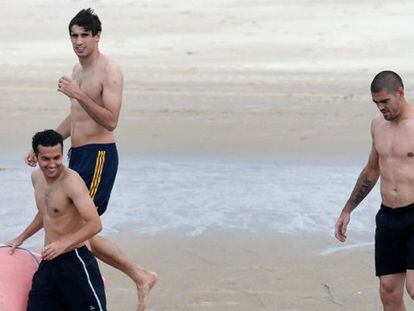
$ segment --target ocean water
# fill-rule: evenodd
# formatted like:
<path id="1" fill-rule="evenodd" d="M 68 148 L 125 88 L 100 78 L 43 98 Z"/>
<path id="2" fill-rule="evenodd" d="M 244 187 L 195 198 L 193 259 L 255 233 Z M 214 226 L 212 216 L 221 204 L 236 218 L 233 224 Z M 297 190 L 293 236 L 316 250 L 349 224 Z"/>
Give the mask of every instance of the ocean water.
<path id="1" fill-rule="evenodd" d="M 119 171 L 108 209 L 102 218 L 105 234 L 115 233 L 126 228 L 140 234 L 156 234 L 178 231 L 187 235 L 199 235 L 209 231 L 217 231 L 238 230 L 256 233 L 274 233 L 296 235 L 311 233 L 333 234 L 334 225 L 339 213 L 352 190 L 361 168 L 356 166 L 290 165 L 266 164 L 245 161 L 189 160 L 129 159 L 121 161 Z M 0 228 L 0 242 L 8 240 L 21 232 L 31 220 L 36 210 L 30 178 L 31 169 L 22 164 L 0 168 Z M 374 218 L 379 206 L 380 198 L 377 186 L 353 214 L 348 230 L 355 234 L 368 235 L 374 231 Z M 31 243 L 38 243 L 43 237 L 39 234 Z"/>

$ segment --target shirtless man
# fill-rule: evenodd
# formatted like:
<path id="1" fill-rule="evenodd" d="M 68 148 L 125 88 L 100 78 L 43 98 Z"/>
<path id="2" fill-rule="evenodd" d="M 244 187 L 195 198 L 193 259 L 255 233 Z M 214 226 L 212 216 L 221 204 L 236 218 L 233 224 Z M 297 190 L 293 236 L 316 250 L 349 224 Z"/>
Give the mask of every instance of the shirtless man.
<path id="1" fill-rule="evenodd" d="M 72 78 L 64 76 L 58 80 L 58 91 L 69 97 L 71 104 L 71 112 L 56 129 L 64 138 L 71 137 L 71 146 L 69 168 L 78 172 L 86 184 L 100 216 L 106 209 L 114 182 L 118 165 L 118 156 L 113 132 L 117 125 L 122 101 L 123 79 L 122 72 L 117 64 L 99 51 L 98 44 L 100 39 L 101 25 L 99 18 L 90 8 L 79 12 L 69 23 L 69 33 L 74 51 L 78 57 L 79 63 L 74 66 Z M 93 253 L 101 260 L 127 274 L 136 284 L 139 302 L 138 311 L 144 311 L 147 305 L 148 293 L 157 281 L 158 277 L 156 273 L 141 268 L 132 261 L 112 242 L 102 237 L 96 236 L 90 240 Z M 27 164 L 36 166 L 36 158 L 33 153 L 29 152 L 25 159 Z"/>
<path id="2" fill-rule="evenodd" d="M 344 207 L 337 221 L 335 229 L 335 237 L 343 243 L 346 239 L 346 231 L 350 218 L 351 213 L 367 195 L 380 177 L 380 189 L 382 201 L 381 207 L 376 217 L 375 252 L 375 261 L 376 273 L 380 281 L 380 294 L 384 310 L 389 311 L 397 311 L 406 310 L 403 302 L 404 284 L 410 297 L 414 300 L 414 109 L 407 102 L 404 96 L 404 87 L 401 78 L 395 73 L 391 71 L 383 71 L 376 75 L 371 85 L 372 99 L 381 113 L 374 118 L 371 125 L 372 146 L 367 165 L 362 171 L 351 195 Z"/>
<path id="3" fill-rule="evenodd" d="M 103 282 L 96 259 L 85 245 L 85 241 L 91 238 L 101 230 L 101 222 L 84 182 L 76 172 L 62 165 L 63 153 L 63 139 L 60 134 L 52 130 L 46 130 L 33 135 L 32 145 L 40 167 L 32 173 L 32 181 L 35 192 L 35 199 L 38 211 L 31 224 L 16 238 L 9 243 L 12 247 L 11 254 L 15 248 L 43 227 L 45 232 L 44 247 L 42 251 L 42 260 L 33 278 L 31 292 L 30 290 L 27 311 L 57 311 L 65 309 L 76 310 L 106 310 L 106 302 Z"/>

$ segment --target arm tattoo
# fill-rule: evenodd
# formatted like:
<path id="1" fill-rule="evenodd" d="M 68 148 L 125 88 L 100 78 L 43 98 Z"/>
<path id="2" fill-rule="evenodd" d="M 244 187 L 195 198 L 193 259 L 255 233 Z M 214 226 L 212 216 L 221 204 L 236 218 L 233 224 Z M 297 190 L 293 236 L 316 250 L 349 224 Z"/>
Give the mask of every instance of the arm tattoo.
<path id="1" fill-rule="evenodd" d="M 360 183 L 356 189 L 356 194 L 355 192 L 353 203 L 356 205 L 358 205 L 367 195 L 373 187 L 374 185 L 374 183 L 366 177 L 365 178 L 361 183 Z"/>

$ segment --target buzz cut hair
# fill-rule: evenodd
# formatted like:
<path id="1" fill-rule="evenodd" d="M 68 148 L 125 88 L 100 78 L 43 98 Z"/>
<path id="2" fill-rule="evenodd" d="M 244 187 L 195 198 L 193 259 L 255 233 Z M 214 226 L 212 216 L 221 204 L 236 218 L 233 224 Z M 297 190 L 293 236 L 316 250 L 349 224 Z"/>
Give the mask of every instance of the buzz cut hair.
<path id="1" fill-rule="evenodd" d="M 400 87 L 404 89 L 403 81 L 399 75 L 393 71 L 387 70 L 388 71 L 383 71 L 377 74 L 374 78 L 371 84 L 371 92 L 372 94 L 381 92 L 381 91 L 385 90 L 389 93 L 391 93 L 395 94 Z"/>

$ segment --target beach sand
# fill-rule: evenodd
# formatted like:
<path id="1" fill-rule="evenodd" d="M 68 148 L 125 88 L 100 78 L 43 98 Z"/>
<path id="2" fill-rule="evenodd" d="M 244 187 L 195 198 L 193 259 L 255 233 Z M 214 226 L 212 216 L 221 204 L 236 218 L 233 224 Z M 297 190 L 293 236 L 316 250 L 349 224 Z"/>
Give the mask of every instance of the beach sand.
<path id="1" fill-rule="evenodd" d="M 195 237 L 173 233 L 150 236 L 135 235 L 127 230 L 109 238 L 115 242 L 130 256 L 143 266 L 157 271 L 161 277 L 158 284 L 151 292 L 149 310 L 214 310 L 227 311 L 278 310 L 283 311 L 356 310 L 363 311 L 382 310 L 378 290 L 378 280 L 375 276 L 373 260 L 373 246 L 357 245 L 353 248 L 339 247 L 333 237 L 312 234 L 307 236 L 252 234 L 244 232 L 212 232 Z M 138 301 L 133 283 L 124 275 L 105 264 L 100 262 L 101 271 L 107 281 L 106 292 L 108 310 L 127 311 L 133 310 Z M 410 310 L 414 304 L 405 293 L 406 307 Z M 39 252 L 40 247 L 31 247 Z"/>
<path id="2" fill-rule="evenodd" d="M 375 74 L 384 69 L 393 69 L 400 73 L 405 81 L 408 101 L 413 101 L 414 71 L 410 66 L 414 52 L 412 18 L 414 4 L 410 2 L 346 1 L 259 1 L 155 1 L 119 1 L 115 4 L 107 1 L 90 1 L 103 22 L 101 50 L 118 61 L 124 71 L 125 83 L 124 101 L 117 133 L 117 140 L 121 157 L 136 159 L 152 157 L 168 158 L 245 159 L 257 163 L 364 165 L 370 146 L 370 121 L 377 112 L 369 93 L 369 84 Z M 373 246 L 345 248 L 324 256 L 322 252 L 340 246 L 330 233 L 292 235 L 240 232 L 209 232 L 196 236 L 187 236 L 178 232 L 164 232 L 153 235 L 137 235 L 126 227 L 118 234 L 108 236 L 140 264 L 159 273 L 161 280 L 151 294 L 149 310 L 367 310 L 381 310 L 373 262 Z M 0 159 L 3 164 L 22 165 L 25 152 L 30 148 L 30 138 L 35 131 L 55 127 L 69 112 L 69 101 L 56 91 L 57 80 L 63 75 L 70 75 L 75 60 L 67 33 L 67 22 L 82 7 L 79 1 L 37 1 L 4 1 L 0 4 Z M 109 310 L 131 311 L 136 304 L 135 289 L 127 277 L 103 264 L 101 269 L 108 280 L 107 294 Z M 339 212 L 341 206 L 331 206 Z"/>
<path id="3" fill-rule="evenodd" d="M 151 295 L 151 305 L 149 310 L 224 310 L 228 311 L 269 310 L 307 310 L 311 311 L 328 310 L 362 310 L 366 311 L 381 310 L 378 289 L 378 279 L 374 276 L 373 259 L 373 247 L 357 247 L 349 251 L 336 249 L 338 245 L 332 237 L 313 235 L 299 237 L 284 235 L 247 234 L 242 232 L 217 232 L 195 237 L 185 237 L 173 234 L 148 237 L 139 237 L 124 233 L 114 237 L 119 244 L 129 248 L 125 251 L 138 260 L 143 265 L 157 270 L 161 276 L 160 282 Z M 102 270 L 109 280 L 107 291 L 110 310 L 131 310 L 135 302 L 133 285 L 108 266 L 101 265 Z M 414 307 L 406 296 L 407 308 Z M 320 254 L 331 248 L 332 253 L 327 255 Z"/>

